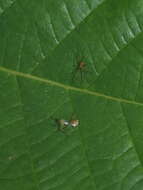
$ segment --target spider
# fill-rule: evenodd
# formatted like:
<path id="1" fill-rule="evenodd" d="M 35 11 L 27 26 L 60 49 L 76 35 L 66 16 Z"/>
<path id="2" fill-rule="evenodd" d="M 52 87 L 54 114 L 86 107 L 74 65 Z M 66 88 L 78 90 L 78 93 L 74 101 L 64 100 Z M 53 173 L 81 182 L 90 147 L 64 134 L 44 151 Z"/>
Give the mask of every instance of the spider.
<path id="1" fill-rule="evenodd" d="M 92 74 L 92 72 L 91 71 L 87 69 L 88 64 L 84 61 L 84 57 L 82 57 L 82 59 L 81 57 L 79 61 L 77 61 L 77 62 L 74 69 L 72 73 L 72 83 L 76 81 L 74 80 L 79 78 L 77 77 L 81 77 L 80 78 L 79 80 L 81 84 L 84 80 L 85 74 L 88 73 Z"/>
<path id="2" fill-rule="evenodd" d="M 79 120 L 78 119 L 74 119 L 76 118 L 74 113 L 73 115 L 72 113 L 71 119 L 69 121 L 69 125 L 74 128 L 76 128 L 79 124 Z"/>
<path id="3" fill-rule="evenodd" d="M 61 119 L 54 119 L 58 127 L 58 131 L 59 130 L 63 132 L 65 128 L 69 126 L 69 122 L 67 120 Z"/>
<path id="4" fill-rule="evenodd" d="M 93 70 L 89 69 L 88 65 L 89 66 L 84 60 L 85 60 L 85 58 L 83 55 L 81 58 L 80 56 L 80 60 L 77 56 L 76 61 L 77 59 L 76 63 L 77 62 L 73 71 L 72 72 L 72 82 L 75 82 L 75 79 L 79 77 L 80 77 L 80 83 L 83 82 L 84 78 L 86 77 L 85 74 L 90 74 L 87 79 L 88 79 L 88 81 L 86 80 L 87 83 L 90 83 L 94 73 L 95 74 L 96 74 L 97 77 L 99 75 L 94 66 L 94 64 L 92 69 Z"/>
<path id="5" fill-rule="evenodd" d="M 72 120 L 74 119 L 70 120 L 69 124 L 74 128 L 76 128 L 79 124 L 79 120 Z"/>
<path id="6" fill-rule="evenodd" d="M 80 75 L 80 81 L 83 81 L 83 74 L 85 71 L 86 63 L 84 61 L 80 60 L 81 61 L 78 61 L 73 72 L 72 81 L 75 81 L 76 76 L 77 78 L 78 72 Z"/>
<path id="7" fill-rule="evenodd" d="M 65 128 L 70 127 L 76 128 L 79 124 L 79 120 L 75 119 L 74 120 L 73 114 L 70 120 L 60 119 L 55 118 L 57 119 L 53 118 L 55 119 L 51 118 L 51 119 L 55 121 L 56 124 L 59 131 L 64 132 L 65 132 Z"/>

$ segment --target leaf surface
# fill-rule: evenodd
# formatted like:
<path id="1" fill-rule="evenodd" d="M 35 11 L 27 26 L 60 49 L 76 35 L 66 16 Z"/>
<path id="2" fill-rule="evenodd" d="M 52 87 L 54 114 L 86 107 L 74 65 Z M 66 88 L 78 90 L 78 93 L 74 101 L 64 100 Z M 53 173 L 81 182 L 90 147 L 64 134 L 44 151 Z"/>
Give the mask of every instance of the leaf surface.
<path id="1" fill-rule="evenodd" d="M 142 0 L 122 0 L 118 1 L 112 0 L 40 0 L 24 0 L 0 0 L 0 189 L 9 190 L 88 190 L 143 190 L 143 184 L 143 116 L 143 66 L 143 4 Z M 64 133 L 57 131 L 57 126 L 52 118 L 70 119 L 73 113 L 81 124 L 76 128 L 67 128 Z M 76 68 L 79 60 L 85 62 L 86 66 L 81 78 L 80 72 Z"/>

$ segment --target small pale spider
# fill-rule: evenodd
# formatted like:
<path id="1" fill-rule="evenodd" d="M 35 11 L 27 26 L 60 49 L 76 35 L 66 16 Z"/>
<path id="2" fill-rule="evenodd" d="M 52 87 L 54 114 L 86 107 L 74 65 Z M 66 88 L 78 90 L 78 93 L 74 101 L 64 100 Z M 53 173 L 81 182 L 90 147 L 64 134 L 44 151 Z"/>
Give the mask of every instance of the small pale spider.
<path id="1" fill-rule="evenodd" d="M 77 120 L 75 114 L 72 114 L 71 119 L 69 121 L 69 125 L 74 128 L 76 128 L 79 124 L 80 123 L 78 119 Z"/>
<path id="2" fill-rule="evenodd" d="M 69 121 L 69 124 L 74 128 L 76 128 L 79 124 L 79 120 L 73 120 L 73 119 Z"/>
<path id="3" fill-rule="evenodd" d="M 57 126 L 57 129 L 62 132 L 65 132 L 65 128 L 70 127 L 76 128 L 79 124 L 79 120 L 73 118 L 76 118 L 72 115 L 70 120 L 61 119 L 53 118 L 50 119 L 54 120 Z"/>

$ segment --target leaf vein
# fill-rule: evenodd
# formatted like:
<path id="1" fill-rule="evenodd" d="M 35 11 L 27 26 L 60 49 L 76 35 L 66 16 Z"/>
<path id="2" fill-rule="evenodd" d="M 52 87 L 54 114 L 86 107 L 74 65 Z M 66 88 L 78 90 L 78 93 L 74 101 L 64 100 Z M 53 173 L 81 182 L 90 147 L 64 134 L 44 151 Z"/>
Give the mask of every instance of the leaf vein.
<path id="1" fill-rule="evenodd" d="M 143 106 L 143 103 L 141 102 L 139 102 L 131 100 L 120 98 L 104 94 L 96 91 L 92 91 L 87 89 L 83 89 L 67 85 L 65 85 L 61 83 L 47 79 L 43 78 L 33 75 L 21 72 L 16 71 L 14 70 L 8 69 L 4 67 L 0 66 L 0 71 L 3 72 L 16 76 L 33 80 L 38 81 L 42 83 L 44 83 L 52 86 L 56 86 L 60 88 L 65 88 L 63 89 L 68 90 L 78 92 L 85 94 L 89 94 L 90 95 L 99 97 L 110 100 L 117 102 L 121 102 L 127 104 L 131 104 L 141 106 Z"/>

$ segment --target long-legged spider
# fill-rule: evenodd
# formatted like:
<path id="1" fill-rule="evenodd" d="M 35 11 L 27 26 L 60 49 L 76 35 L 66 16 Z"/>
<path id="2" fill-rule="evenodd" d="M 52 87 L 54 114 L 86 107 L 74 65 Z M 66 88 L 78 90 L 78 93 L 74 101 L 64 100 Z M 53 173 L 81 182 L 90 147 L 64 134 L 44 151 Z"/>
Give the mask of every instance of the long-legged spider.
<path id="1" fill-rule="evenodd" d="M 86 65 L 86 64 L 83 60 L 82 62 L 82 58 L 79 62 L 78 60 L 77 62 L 74 69 L 72 73 L 73 77 L 72 75 L 72 82 L 74 82 L 78 74 L 80 74 L 80 80 L 83 81 L 83 75 Z"/>
<path id="2" fill-rule="evenodd" d="M 72 83 L 76 81 L 75 80 L 81 81 L 80 82 L 81 84 L 84 80 L 85 74 L 88 74 L 86 73 L 90 74 L 93 72 L 89 71 L 88 67 L 87 69 L 88 64 L 84 61 L 84 57 L 83 57 L 78 61 L 77 62 L 73 71 L 72 72 Z M 80 80 L 79 78 L 80 76 Z"/>

